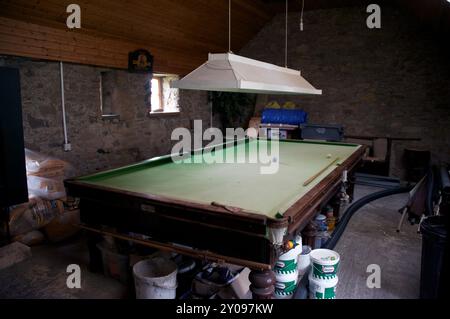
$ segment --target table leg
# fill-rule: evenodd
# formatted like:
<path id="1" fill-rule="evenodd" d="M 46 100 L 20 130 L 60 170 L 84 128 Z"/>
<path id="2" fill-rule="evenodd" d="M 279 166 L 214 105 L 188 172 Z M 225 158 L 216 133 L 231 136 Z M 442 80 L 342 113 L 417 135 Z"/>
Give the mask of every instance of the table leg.
<path id="1" fill-rule="evenodd" d="M 5 239 L 5 244 L 9 244 L 13 242 L 12 241 L 9 224 L 10 224 L 10 212 L 8 207 L 2 207 L 0 213 L 0 222 L 3 222 L 5 225 L 5 232 L 6 230 Z"/>
<path id="2" fill-rule="evenodd" d="M 251 283 L 250 288 L 253 295 L 253 299 L 271 299 L 275 290 L 275 276 L 272 270 L 252 270 L 249 275 L 249 279 Z"/>
<path id="3" fill-rule="evenodd" d="M 333 209 L 333 214 L 336 220 L 336 222 L 338 222 L 340 218 L 341 208 L 341 197 L 339 192 L 336 196 L 334 196 L 330 204 Z"/>
<path id="4" fill-rule="evenodd" d="M 355 178 L 356 177 L 352 174 L 350 177 L 349 175 L 347 187 L 347 191 L 346 191 L 349 197 L 349 203 L 352 203 L 354 198 L 355 179 Z"/>
<path id="5" fill-rule="evenodd" d="M 103 270 L 103 265 L 101 253 L 97 247 L 97 244 L 102 240 L 102 236 L 98 234 L 93 233 L 89 231 L 88 233 L 87 231 L 87 242 L 89 253 L 89 270 L 92 272 L 102 272 Z"/>

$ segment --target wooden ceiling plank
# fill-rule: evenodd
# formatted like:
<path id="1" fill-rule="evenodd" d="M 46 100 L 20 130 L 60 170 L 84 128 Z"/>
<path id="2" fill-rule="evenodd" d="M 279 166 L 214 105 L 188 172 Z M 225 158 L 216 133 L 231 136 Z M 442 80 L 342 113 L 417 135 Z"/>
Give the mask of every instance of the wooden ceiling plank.
<path id="1" fill-rule="evenodd" d="M 205 51 L 207 51 L 208 44 L 204 42 L 193 43 L 193 41 L 182 38 L 181 40 L 175 37 L 167 39 L 167 37 L 171 35 L 170 29 L 163 29 L 159 27 L 153 33 L 156 38 L 150 39 L 151 42 L 155 42 L 164 45 L 168 48 L 173 46 L 182 48 L 187 49 L 200 46 L 205 48 Z M 10 12 L 16 12 L 13 14 L 9 14 L 9 16 L 23 20 L 24 17 L 37 16 L 41 19 L 39 22 L 42 23 L 44 18 L 43 13 L 35 12 L 30 8 L 20 8 L 16 10 L 10 10 Z M 127 36 L 123 31 L 124 28 L 120 26 L 122 26 L 128 22 L 126 21 L 118 21 L 118 26 L 117 24 L 116 30 L 110 30 L 109 34 L 117 36 L 118 34 L 122 35 L 122 38 L 129 40 L 140 40 L 136 38 L 131 38 Z M 85 23 L 86 27 L 84 27 L 80 30 L 75 30 L 79 32 L 92 31 L 92 30 L 101 32 L 101 29 L 97 27 L 91 27 L 89 24 Z M 56 27 L 61 25 L 54 20 L 51 21 L 56 22 Z M 66 25 L 62 25 L 62 28 L 66 29 Z M 22 12 L 22 15 L 18 14 L 18 12 Z M 87 17 L 82 21 L 86 21 Z M 138 26 L 143 28 L 146 26 Z M 148 41 L 149 39 L 143 40 Z"/>
<path id="2" fill-rule="evenodd" d="M 101 42 L 109 41 L 108 46 L 112 49 L 117 50 L 121 50 L 125 41 L 114 39 L 112 39 L 97 35 L 87 35 L 71 30 L 63 30 L 42 26 L 38 26 L 28 27 L 26 22 L 22 22 L 17 20 L 5 18 L 0 18 L 0 24 L 10 27 L 12 33 L 16 28 L 20 33 L 31 34 L 41 38 L 51 34 L 55 39 L 59 37 L 61 41 L 76 40 L 89 39 L 98 47 L 104 46 Z M 159 55 L 165 55 L 168 53 L 165 48 L 151 47 L 150 51 Z M 144 45 L 130 42 L 129 47 L 135 47 L 131 50 L 134 50 L 140 47 L 149 47 Z M 185 56 L 194 55 L 194 51 L 187 54 L 183 52 L 177 52 L 173 50 L 171 52 L 175 52 L 181 56 Z M 190 59 L 188 56 L 186 60 Z M 114 44 L 119 43 L 121 44 Z"/>
<path id="3" fill-rule="evenodd" d="M 156 56 L 164 56 L 173 52 L 185 57 L 184 60 L 191 60 L 193 56 L 197 55 L 195 51 L 189 52 L 179 50 L 175 50 L 174 48 L 169 49 L 162 47 L 156 46 L 152 46 L 149 50 Z M 51 28 L 48 30 L 45 29 L 48 27 L 34 25 L 34 27 L 28 28 L 23 32 L 38 34 L 41 30 L 45 30 L 50 33 L 57 34 L 61 35 L 61 32 L 65 32 L 75 39 L 80 35 L 84 34 L 82 33 L 68 29 L 64 30 Z M 97 34 L 89 34 L 89 36 L 99 39 L 102 41 L 107 38 Z M 148 48 L 148 46 L 134 43 L 132 50 L 139 48 Z M 18 32 L 21 27 L 16 24 L 12 23 L 12 28 L 18 28 Z M 119 42 L 115 38 L 113 43 L 122 43 L 128 41 Z M 119 45 L 115 45 L 113 49 L 121 49 Z M 20 21 L 11 19 L 8 21 L 15 21 L 19 22 Z M 67 40 L 66 35 L 63 35 L 63 37 Z M 130 44 L 129 47 L 132 47 Z M 204 55 L 201 56 L 206 56 L 206 54 Z"/>
<path id="4" fill-rule="evenodd" d="M 155 67 L 161 63 L 161 68 L 177 68 L 187 72 L 193 69 L 206 60 L 208 52 L 222 52 L 228 50 L 228 0 L 193 0 L 189 1 L 177 0 L 166 1 L 156 0 L 139 1 L 135 0 L 80 0 L 76 2 L 82 7 L 82 29 L 69 31 L 65 25 L 66 14 L 65 7 L 74 1 L 62 0 L 0 0 L 1 11 L 0 16 L 5 16 L 14 20 L 31 22 L 31 25 L 22 25 L 16 30 L 2 31 L 1 35 L 16 34 L 22 43 L 47 46 L 53 56 L 59 56 L 58 51 L 64 50 L 71 60 L 76 60 L 76 54 L 80 55 L 80 61 L 91 60 L 97 62 L 102 59 L 110 60 L 107 64 L 117 65 L 116 60 L 122 60 L 130 51 L 140 47 L 149 49 L 155 57 Z M 237 51 L 273 16 L 259 0 L 232 0 L 232 49 Z M 28 34 L 20 36 L 21 31 Z M 0 20 L 9 27 L 10 24 Z"/>
<path id="5" fill-rule="evenodd" d="M 84 56 L 90 56 L 90 60 L 118 60 L 122 61 L 122 66 L 126 67 L 128 52 L 134 49 L 136 45 L 131 43 L 119 42 L 113 40 L 103 39 L 101 45 L 97 47 L 93 46 L 101 39 L 93 37 L 88 37 L 78 34 L 70 34 L 70 32 L 48 28 L 42 29 L 37 29 L 31 24 L 3 18 L 0 18 L 0 39 L 3 39 L 3 43 L 16 43 L 23 47 L 40 47 L 55 52 L 51 55 L 55 57 L 62 56 L 61 52 L 65 52 L 65 56 L 70 55 L 69 51 L 79 55 L 81 61 L 85 61 Z M 186 65 L 182 72 L 188 72 L 194 67 L 193 60 L 181 55 L 177 56 L 172 54 L 161 54 L 160 57 L 166 57 L 167 59 L 157 57 L 155 60 L 155 67 L 161 65 L 160 69 L 168 65 L 170 60 L 178 61 L 178 65 Z M 50 30 L 54 33 L 60 33 L 58 41 L 52 42 L 54 35 L 45 32 Z M 0 53 L 7 53 L 2 45 L 0 45 Z M 118 50 L 108 50 L 113 45 L 117 46 Z M 41 38 L 33 39 L 38 33 Z M 17 36 L 16 30 L 20 31 L 20 36 Z M 47 54 L 39 57 L 44 58 L 50 55 Z M 8 21 L 14 21 L 14 23 L 8 25 Z M 103 65 L 108 65 L 108 63 L 100 63 Z M 13 34 L 8 37 L 9 32 Z M 118 65 L 114 61 L 113 65 Z M 89 46 L 85 47 L 86 43 Z M 168 72 L 163 70 L 160 71 Z"/>
<path id="6" fill-rule="evenodd" d="M 233 29 L 234 31 L 232 32 L 233 42 L 241 42 L 245 43 L 252 34 L 249 34 L 249 31 L 247 31 L 252 24 L 247 21 L 243 21 L 242 28 L 238 27 L 240 26 L 234 21 L 233 22 L 235 26 Z M 53 9 L 45 7 L 49 10 L 45 10 L 43 9 L 41 14 L 47 15 L 51 15 L 65 18 L 65 12 L 60 8 L 64 8 L 60 1 L 54 3 L 53 1 L 45 0 L 46 5 L 54 5 Z M 113 5 L 118 2 L 116 1 L 99 2 L 97 1 L 94 3 L 98 4 L 98 3 L 102 4 L 103 2 L 103 7 L 99 7 L 98 5 L 94 7 L 88 7 L 88 2 L 84 1 L 85 5 L 81 7 L 90 14 L 99 12 L 107 13 L 109 11 L 103 8 L 108 5 L 114 9 Z M 222 36 L 221 43 L 222 46 L 226 46 L 227 42 L 227 32 L 216 32 L 213 28 L 209 27 L 207 28 L 202 28 L 205 29 L 201 32 L 196 32 L 199 34 L 207 32 L 209 29 L 213 30 L 213 34 L 217 37 L 211 36 L 210 35 L 210 39 L 207 51 L 212 51 L 216 48 L 210 45 L 213 43 L 212 39 L 218 38 Z M 177 46 L 178 41 L 177 34 L 173 34 L 174 38 L 170 42 Z M 227 12 L 224 12 L 224 25 L 222 29 L 227 30 L 226 22 L 227 22 L 226 16 Z M 123 29 L 123 25 L 127 25 L 127 20 L 122 20 L 124 21 L 119 21 L 120 28 Z M 189 24 L 183 23 L 184 30 L 187 30 L 193 27 Z M 114 21 L 118 19 L 118 17 L 110 16 L 106 20 L 106 21 L 110 20 Z M 158 34 L 166 34 L 168 29 L 164 29 L 160 31 L 158 29 Z M 161 19 L 164 19 L 162 23 L 167 23 L 167 15 L 163 15 Z M 26 2 L 19 0 L 19 5 L 26 6 Z M 112 12 L 123 12 L 123 11 L 117 9 L 117 8 L 121 8 L 117 6 L 115 11 L 113 9 Z M 27 12 L 25 16 L 29 16 L 33 14 L 32 12 Z M 245 31 L 241 37 L 239 30 L 243 30 Z M 201 25 L 203 24 L 198 24 L 198 20 L 194 20 L 194 24 Z M 147 26 L 144 25 L 138 25 L 143 29 Z M 186 14 L 184 9 L 182 11 L 184 17 Z M 200 43 L 205 43 L 204 39 L 201 39 Z M 148 19 L 144 12 L 143 18 Z M 217 17 L 212 20 L 217 22 Z M 54 13 L 48 13 L 50 9 Z M 85 13 L 83 16 L 83 10 L 82 12 L 82 17 L 87 15 Z M 64 19 L 60 19 L 61 25 Z M 152 28 L 146 28 L 151 32 Z M 152 14 L 156 17 L 159 17 L 154 13 Z M 174 26 L 170 25 L 169 30 Z M 232 17 L 236 16 L 239 12 L 232 16 Z M 166 2 L 161 2 L 164 3 L 170 3 L 170 1 Z M 171 19 L 177 21 L 180 19 Z M 189 39 L 189 42 L 192 42 L 192 39 Z M 14 8 L 10 8 L 9 11 L 10 11 Z M 240 39 L 245 38 L 244 41 Z M 116 32 L 109 32 L 112 33 L 118 33 Z M 140 6 L 139 9 L 143 9 Z M 36 11 L 36 8 L 32 9 Z M 145 10 L 140 10 L 137 14 L 141 11 Z M 134 18 L 137 15 L 133 15 Z M 158 24 L 162 24 L 159 21 Z M 253 17 L 251 20 L 254 21 Z M 158 3 L 161 3 L 159 0 Z M 83 1 L 80 2 L 83 3 Z"/>

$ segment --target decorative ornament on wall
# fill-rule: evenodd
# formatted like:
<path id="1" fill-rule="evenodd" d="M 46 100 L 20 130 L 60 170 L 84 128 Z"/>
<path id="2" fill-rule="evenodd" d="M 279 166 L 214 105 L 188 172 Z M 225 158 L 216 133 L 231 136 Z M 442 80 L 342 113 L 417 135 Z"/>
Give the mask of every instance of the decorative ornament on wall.
<path id="1" fill-rule="evenodd" d="M 137 50 L 129 53 L 128 64 L 128 68 L 129 72 L 149 73 L 153 73 L 153 57 L 150 53 L 150 52 L 144 49 L 139 49 Z"/>

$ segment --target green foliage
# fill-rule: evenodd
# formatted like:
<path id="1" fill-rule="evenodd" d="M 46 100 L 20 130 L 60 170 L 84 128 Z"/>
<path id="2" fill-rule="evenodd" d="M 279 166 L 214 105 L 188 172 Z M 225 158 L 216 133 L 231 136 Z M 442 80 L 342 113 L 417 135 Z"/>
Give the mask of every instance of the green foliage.
<path id="1" fill-rule="evenodd" d="M 222 92 L 212 91 L 208 93 L 208 101 L 212 103 L 213 114 L 219 114 L 221 119 L 221 123 L 224 128 L 229 127 L 233 127 L 233 123 L 237 121 L 242 120 L 242 117 L 247 117 L 249 112 L 249 111 L 253 112 L 255 106 L 256 96 L 255 94 L 237 93 L 231 92 Z"/>

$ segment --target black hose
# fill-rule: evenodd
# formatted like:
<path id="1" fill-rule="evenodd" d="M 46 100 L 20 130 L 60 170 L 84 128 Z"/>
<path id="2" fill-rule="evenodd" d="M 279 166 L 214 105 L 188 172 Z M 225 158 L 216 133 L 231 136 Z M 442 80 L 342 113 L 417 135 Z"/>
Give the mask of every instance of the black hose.
<path id="1" fill-rule="evenodd" d="M 337 243 L 344 231 L 350 219 L 356 211 L 368 203 L 377 199 L 384 197 L 407 192 L 411 191 L 411 187 L 399 187 L 399 188 L 380 191 L 366 196 L 358 200 L 352 204 L 347 208 L 346 212 L 343 217 L 339 223 L 336 227 L 334 232 L 332 236 L 325 244 L 322 248 L 333 249 Z M 308 299 L 308 287 L 309 283 L 308 276 L 304 275 L 302 278 L 294 295 L 294 299 Z"/>
<path id="2" fill-rule="evenodd" d="M 343 233 L 350 219 L 356 211 L 368 203 L 383 197 L 389 196 L 402 193 L 408 192 L 412 189 L 409 187 L 399 187 L 399 188 L 380 191 L 366 196 L 356 201 L 348 207 L 345 213 L 339 223 L 336 227 L 334 232 L 332 236 L 325 244 L 323 248 L 331 249 L 332 251 L 336 245 Z"/>
<path id="3" fill-rule="evenodd" d="M 397 187 L 399 188 L 383 190 L 366 196 L 356 201 L 349 206 L 338 225 L 336 227 L 332 236 L 325 244 L 322 248 L 330 249 L 333 250 L 342 235 L 352 216 L 361 208 L 370 202 L 381 198 L 397 194 L 405 193 L 410 191 L 413 187 Z M 307 299 L 308 276 L 303 276 L 296 292 L 295 291 L 294 299 Z M 434 178 L 433 173 L 429 174 L 429 179 L 427 185 L 427 195 L 426 210 L 432 212 L 433 203 L 432 202 L 434 186 L 433 184 Z"/>

